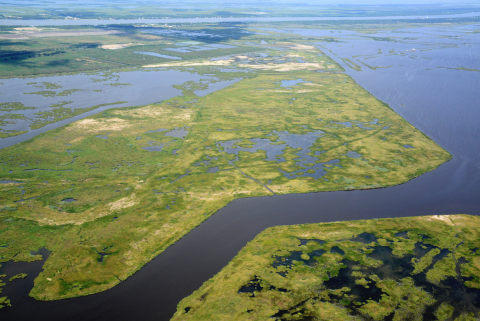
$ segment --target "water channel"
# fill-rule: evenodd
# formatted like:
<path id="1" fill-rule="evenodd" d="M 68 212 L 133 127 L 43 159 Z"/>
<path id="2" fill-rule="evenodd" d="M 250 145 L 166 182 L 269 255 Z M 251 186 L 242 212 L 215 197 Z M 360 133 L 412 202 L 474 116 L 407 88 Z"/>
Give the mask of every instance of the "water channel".
<path id="1" fill-rule="evenodd" d="M 358 191 L 281 195 L 235 200 L 215 214 L 121 284 L 105 292 L 85 297 L 52 302 L 40 302 L 27 297 L 35 274 L 40 271 L 42 262 L 29 264 L 31 277 L 19 281 L 16 292 L 3 292 L 11 298 L 13 308 L 0 311 L 4 320 L 169 320 L 175 311 L 178 302 L 190 294 L 223 268 L 245 244 L 266 228 L 277 225 L 436 214 L 480 214 L 480 135 L 479 131 L 480 117 L 480 73 L 479 48 L 479 36 L 469 32 L 472 28 L 460 29 L 453 35 L 447 36 L 438 30 L 420 29 L 401 31 L 418 40 L 398 40 L 393 41 L 369 39 L 355 34 L 343 37 L 342 43 L 319 43 L 326 53 L 345 67 L 347 73 L 361 85 L 450 152 L 454 158 L 433 171 L 401 185 L 382 189 Z M 369 66 L 392 67 L 371 69 L 362 65 L 361 72 L 350 68 L 341 58 L 371 55 Z M 314 33 L 316 30 L 296 30 L 302 34 Z M 399 54 L 387 54 L 392 50 Z M 460 67 L 469 69 L 449 69 Z M 419 53 L 418 48 L 426 49 Z"/>

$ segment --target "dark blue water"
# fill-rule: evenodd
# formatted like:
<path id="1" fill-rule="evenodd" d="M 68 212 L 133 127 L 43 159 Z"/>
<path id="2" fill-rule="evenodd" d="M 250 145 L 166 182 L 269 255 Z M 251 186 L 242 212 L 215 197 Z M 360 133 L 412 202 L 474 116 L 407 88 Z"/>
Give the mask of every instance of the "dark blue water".
<path id="1" fill-rule="evenodd" d="M 455 177 L 446 188 L 450 191 L 464 189 L 467 193 L 472 184 L 476 184 L 480 176 L 480 116 L 479 107 L 480 97 L 477 93 L 480 86 L 480 37 L 471 31 L 480 30 L 480 25 L 472 25 L 452 28 L 428 28 L 406 29 L 369 35 L 346 32 L 332 34 L 328 31 L 300 30 L 296 32 L 305 35 L 334 36 L 345 43 L 333 43 L 319 42 L 318 46 L 346 69 L 347 73 L 355 79 L 359 84 L 381 100 L 387 103 L 399 114 L 455 156 L 452 162 L 458 163 Z M 354 70 L 346 65 L 340 58 L 348 58 L 361 67 L 361 71 Z M 388 37 L 389 41 L 378 41 L 379 37 Z M 471 70 L 459 70 L 463 67 Z"/>
<path id="2" fill-rule="evenodd" d="M 321 43 L 330 50 L 328 54 L 336 59 L 359 84 L 392 107 L 396 111 L 452 154 L 454 159 L 434 170 L 401 185 L 377 190 L 281 195 L 243 199 L 233 201 L 145 266 L 137 273 L 111 290 L 85 297 L 53 302 L 38 302 L 26 296 L 29 289 L 25 287 L 11 296 L 13 308 L 1 310 L 0 315 L 6 320 L 170 320 L 179 301 L 190 294 L 218 272 L 234 257 L 243 246 L 267 227 L 279 225 L 390 217 L 442 214 L 480 214 L 480 151 L 479 147 L 480 101 L 480 72 L 431 67 L 461 66 L 479 70 L 478 35 L 459 30 L 456 35 L 465 34 L 464 40 L 454 40 L 438 36 L 438 30 L 418 31 L 424 34 L 422 43 L 381 41 L 366 38 L 354 39 L 343 39 L 344 43 Z M 383 52 L 374 66 L 394 66 L 374 70 L 366 67 L 359 73 L 347 67 L 338 57 L 344 58 L 377 53 L 380 48 Z M 412 51 L 388 55 L 390 48 L 400 51 L 429 45 L 431 50 L 420 52 L 430 59 L 411 58 Z M 444 43 L 452 40 L 456 45 Z"/>

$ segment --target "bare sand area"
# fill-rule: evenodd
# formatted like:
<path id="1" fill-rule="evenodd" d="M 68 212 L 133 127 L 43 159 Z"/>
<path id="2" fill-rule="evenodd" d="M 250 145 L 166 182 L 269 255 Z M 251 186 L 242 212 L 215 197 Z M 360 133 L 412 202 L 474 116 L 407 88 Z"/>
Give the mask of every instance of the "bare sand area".
<path id="1" fill-rule="evenodd" d="M 116 44 L 102 45 L 101 48 L 103 49 L 114 50 L 126 48 L 135 45 L 142 45 L 138 43 L 127 43 L 125 44 Z"/>

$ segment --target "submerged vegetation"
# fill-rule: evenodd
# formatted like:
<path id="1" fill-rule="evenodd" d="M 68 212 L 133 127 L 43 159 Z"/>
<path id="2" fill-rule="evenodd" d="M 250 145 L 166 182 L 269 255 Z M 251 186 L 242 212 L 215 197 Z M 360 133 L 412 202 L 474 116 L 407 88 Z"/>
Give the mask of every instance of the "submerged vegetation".
<path id="1" fill-rule="evenodd" d="M 172 320 L 264 320 L 268 318 L 278 320 L 477 320 L 480 301 L 480 273 L 478 269 L 480 240 L 480 218 L 476 216 L 460 215 L 431 216 L 272 227 L 266 230 L 245 246 L 233 260 L 215 276 L 203 284 L 201 288 L 180 302 L 176 313 Z"/>

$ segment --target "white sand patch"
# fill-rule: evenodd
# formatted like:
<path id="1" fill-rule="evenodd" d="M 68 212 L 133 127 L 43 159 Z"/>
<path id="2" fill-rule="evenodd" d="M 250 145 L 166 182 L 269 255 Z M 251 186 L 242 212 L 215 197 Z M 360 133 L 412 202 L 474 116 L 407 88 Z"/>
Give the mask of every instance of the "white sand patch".
<path id="1" fill-rule="evenodd" d="M 148 117 L 152 117 L 165 116 L 165 118 L 171 119 L 190 120 L 192 115 L 193 111 L 187 109 L 186 111 L 179 112 L 175 109 L 175 114 L 172 114 L 172 111 L 164 107 L 160 106 L 155 106 L 151 105 L 146 107 L 134 109 L 126 110 L 119 110 L 115 112 L 115 114 L 125 116 L 136 117 L 141 118 Z"/>
<path id="2" fill-rule="evenodd" d="M 280 43 L 270 44 L 266 46 L 273 47 L 280 47 L 289 49 L 293 50 L 304 51 L 318 51 L 317 47 L 301 44 L 299 44 L 287 42 L 282 42 Z"/>
<path id="3" fill-rule="evenodd" d="M 294 48 L 298 50 L 318 50 L 315 47 L 306 45 L 298 44 L 296 44 Z"/>
<path id="4" fill-rule="evenodd" d="M 107 131 L 105 130 L 112 131 L 118 131 L 130 126 L 125 120 L 118 118 L 111 118 L 104 120 L 88 119 L 84 119 L 73 123 L 71 126 L 74 129 L 80 129 L 84 131 L 92 132 Z"/>
<path id="5" fill-rule="evenodd" d="M 135 199 L 135 193 L 131 193 L 133 194 L 129 196 L 118 200 L 114 202 L 109 203 L 108 206 L 109 206 L 111 211 L 121 210 L 122 209 L 134 206 L 136 204 Z"/>
<path id="6" fill-rule="evenodd" d="M 228 60 L 207 61 L 197 62 L 186 62 L 168 63 L 154 64 L 142 66 L 145 68 L 168 67 L 173 67 L 194 66 L 224 66 L 229 65 L 233 62 L 233 58 Z"/>
<path id="7" fill-rule="evenodd" d="M 35 27 L 25 27 L 23 28 L 14 28 L 14 30 L 19 31 L 35 31 L 42 30 Z"/>
<path id="8" fill-rule="evenodd" d="M 293 43 L 281 43 L 282 46 L 295 50 L 306 51 L 315 51 L 318 49 L 313 46 L 306 45 Z"/>
<path id="9" fill-rule="evenodd" d="M 286 93 L 302 93 L 315 92 L 315 90 L 265 90 L 262 92 L 269 92 Z"/>
<path id="10" fill-rule="evenodd" d="M 427 220 L 431 220 L 434 219 L 443 221 L 449 225 L 454 225 L 450 217 L 450 215 L 434 215 L 432 216 L 427 216 L 426 218 Z"/>
<path id="11" fill-rule="evenodd" d="M 142 44 L 128 43 L 126 44 L 118 44 L 102 45 L 101 48 L 103 49 L 114 50 L 126 48 L 135 45 L 140 45 Z"/>
<path id="12" fill-rule="evenodd" d="M 318 63 L 295 63 L 291 62 L 293 63 L 276 64 L 254 65 L 239 64 L 239 67 L 267 70 L 272 70 L 284 72 L 284 71 L 307 70 L 313 70 L 324 69 L 323 65 L 322 65 Z"/>

